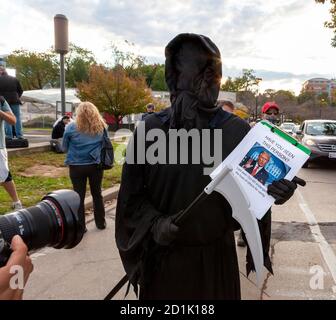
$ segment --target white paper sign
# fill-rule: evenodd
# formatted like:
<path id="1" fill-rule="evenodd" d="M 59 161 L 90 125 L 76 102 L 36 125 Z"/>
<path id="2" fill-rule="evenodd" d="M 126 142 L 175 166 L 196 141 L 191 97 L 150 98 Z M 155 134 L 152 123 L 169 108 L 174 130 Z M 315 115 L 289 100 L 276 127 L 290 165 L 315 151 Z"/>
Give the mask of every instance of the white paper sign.
<path id="1" fill-rule="evenodd" d="M 273 182 L 285 178 L 291 181 L 310 156 L 305 152 L 277 134 L 272 132 L 270 128 L 261 123 L 257 123 L 249 132 L 246 136 L 227 158 L 214 170 L 210 176 L 213 180 L 226 164 L 230 164 L 233 168 L 232 173 L 244 190 L 249 200 L 251 205 L 250 209 L 258 219 L 261 219 L 274 202 L 274 198 L 267 194 L 267 186 Z"/>

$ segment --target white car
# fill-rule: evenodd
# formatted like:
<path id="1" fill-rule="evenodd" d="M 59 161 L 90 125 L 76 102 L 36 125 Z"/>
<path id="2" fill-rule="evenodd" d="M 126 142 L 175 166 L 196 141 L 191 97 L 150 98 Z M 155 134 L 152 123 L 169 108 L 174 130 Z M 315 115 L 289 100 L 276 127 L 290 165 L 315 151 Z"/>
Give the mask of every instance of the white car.
<path id="1" fill-rule="evenodd" d="M 295 123 L 289 122 L 285 122 L 280 125 L 280 129 L 291 135 L 293 134 L 293 130 L 295 127 Z"/>

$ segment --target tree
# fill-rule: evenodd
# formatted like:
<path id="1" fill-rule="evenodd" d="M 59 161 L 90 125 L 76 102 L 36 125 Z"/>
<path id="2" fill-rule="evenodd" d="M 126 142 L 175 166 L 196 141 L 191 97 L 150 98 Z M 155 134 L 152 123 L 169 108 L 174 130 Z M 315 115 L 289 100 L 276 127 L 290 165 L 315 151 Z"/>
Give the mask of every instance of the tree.
<path id="1" fill-rule="evenodd" d="M 148 87 L 152 88 L 152 83 L 155 76 L 156 72 L 161 65 L 157 64 L 145 64 L 141 66 L 139 72 L 145 79 L 148 86 Z M 162 65 L 163 67 L 165 66 L 163 65 Z M 154 88 L 153 90 L 155 90 Z"/>
<path id="2" fill-rule="evenodd" d="M 265 98 L 270 100 L 274 100 L 275 94 L 276 94 L 276 90 L 272 89 L 266 89 L 264 92 L 264 94 Z"/>
<path id="3" fill-rule="evenodd" d="M 243 69 L 243 74 L 241 78 L 240 79 L 241 86 L 244 88 L 244 91 L 253 91 L 256 85 L 257 87 L 260 80 L 260 79 L 256 77 L 255 72 L 253 69 Z"/>
<path id="4" fill-rule="evenodd" d="M 253 69 L 243 69 L 242 72 L 242 76 L 234 79 L 233 80 L 230 76 L 221 87 L 221 90 L 226 91 L 236 92 L 243 91 L 247 92 L 248 91 L 253 91 L 258 84 L 260 80 L 260 79 L 256 77 L 254 73 L 255 73 Z"/>
<path id="5" fill-rule="evenodd" d="M 118 48 L 115 44 L 111 44 L 112 55 L 113 61 L 112 68 L 117 69 L 122 68 L 130 78 L 142 78 L 143 74 L 142 69 L 145 65 L 146 60 L 144 56 L 138 55 L 130 51 L 123 51 Z M 134 46 L 134 44 L 130 44 L 126 39 L 125 41 L 126 43 Z"/>
<path id="6" fill-rule="evenodd" d="M 296 97 L 294 92 L 287 90 L 279 90 L 275 92 L 274 97 L 274 99 L 279 105 L 286 106 L 284 105 L 291 106 L 295 104 L 296 104 Z"/>
<path id="7" fill-rule="evenodd" d="M 24 50 L 16 50 L 9 55 L 7 59 L 9 66 L 15 68 L 17 72 L 17 76 L 25 90 L 41 89 L 48 85 L 52 87 L 59 86 L 60 82 L 60 72 L 59 59 L 57 54 L 51 50 L 42 53 Z M 67 87 L 76 87 L 76 82 L 81 82 L 88 79 L 89 71 L 90 66 L 96 63 L 93 53 L 70 42 L 69 51 L 65 56 L 65 74 Z"/>
<path id="8" fill-rule="evenodd" d="M 259 102 L 259 98 L 257 102 L 256 97 L 253 92 L 249 91 L 240 91 L 238 92 L 237 93 L 237 102 L 239 102 L 246 106 L 248 109 L 249 114 L 251 114 L 251 115 L 255 113 L 256 103 Z"/>
<path id="9" fill-rule="evenodd" d="M 168 91 L 168 87 L 165 80 L 165 67 L 164 65 L 160 65 L 156 68 L 155 73 L 152 82 L 150 86 L 152 90 L 157 91 Z"/>
<path id="10" fill-rule="evenodd" d="M 221 90 L 229 92 L 235 92 L 240 91 L 240 87 L 239 89 L 238 84 L 235 78 L 233 81 L 231 77 L 228 77 L 228 78 L 221 87 Z"/>
<path id="11" fill-rule="evenodd" d="M 301 92 L 297 98 L 298 103 L 301 104 L 302 104 L 308 101 L 312 101 L 314 100 L 314 96 L 315 96 L 313 92 L 305 91 L 304 90 L 302 91 Z"/>
<path id="12" fill-rule="evenodd" d="M 332 106 L 336 106 L 336 89 L 332 89 L 331 92 L 331 104 Z"/>
<path id="13" fill-rule="evenodd" d="M 336 47 L 336 0 L 329 0 L 329 2 L 330 2 L 332 6 L 330 10 L 331 16 L 331 21 L 327 21 L 324 23 L 325 27 L 329 28 L 333 30 L 334 36 L 332 39 L 331 45 L 334 47 Z M 328 0 L 314 0 L 318 3 L 326 3 Z"/>
<path id="14" fill-rule="evenodd" d="M 90 69 L 88 81 L 80 83 L 78 83 L 78 96 L 83 101 L 88 100 L 95 104 L 101 112 L 105 112 L 112 115 L 117 119 L 129 114 L 143 112 L 144 106 L 148 103 L 152 101 L 151 93 L 147 86 L 144 78 L 131 78 L 122 67 L 110 69 L 103 66 L 93 65 Z"/>
<path id="15" fill-rule="evenodd" d="M 88 50 L 75 45 L 76 44 L 70 43 L 69 48 L 69 52 L 65 56 L 65 74 L 67 86 L 72 88 L 76 87 L 77 82 L 87 81 L 89 76 L 89 70 L 91 65 L 96 64 L 95 58 L 92 52 Z"/>
<path id="16" fill-rule="evenodd" d="M 16 69 L 16 73 L 17 77 L 21 84 L 24 90 L 42 89 L 44 86 L 49 85 L 53 86 L 57 83 L 58 79 L 58 67 L 55 61 L 55 54 L 51 52 L 40 53 L 24 50 L 16 50 L 11 53 L 7 58 L 7 62 L 9 67 Z"/>
<path id="17" fill-rule="evenodd" d="M 128 76 L 135 79 L 144 77 L 148 86 L 155 91 L 167 91 L 168 89 L 165 80 L 165 64 L 146 64 L 146 58 L 140 55 L 138 55 L 130 51 L 123 51 L 119 49 L 116 45 L 112 44 L 111 47 L 113 59 L 113 68 L 118 68 L 120 67 L 125 70 Z M 127 41 L 124 41 L 131 46 L 135 45 Z"/>

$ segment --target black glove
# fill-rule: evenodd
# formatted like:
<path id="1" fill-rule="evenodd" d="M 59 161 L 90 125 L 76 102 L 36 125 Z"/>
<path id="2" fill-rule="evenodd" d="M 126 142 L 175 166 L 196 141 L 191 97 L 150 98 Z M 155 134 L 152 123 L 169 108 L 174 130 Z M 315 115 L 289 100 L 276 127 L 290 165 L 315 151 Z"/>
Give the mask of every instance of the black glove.
<path id="1" fill-rule="evenodd" d="M 275 202 L 276 205 L 281 204 L 283 204 L 291 198 L 298 184 L 302 186 L 306 186 L 306 181 L 302 179 L 295 176 L 292 181 L 290 181 L 286 179 L 282 179 L 274 182 L 268 186 L 267 193 L 273 197 L 274 197 L 276 201 Z"/>
<path id="2" fill-rule="evenodd" d="M 160 245 L 167 246 L 173 242 L 176 238 L 179 228 L 173 222 L 174 218 L 175 220 L 176 215 L 172 215 L 174 216 L 163 216 L 157 219 L 152 228 L 153 237 L 154 241 Z"/>

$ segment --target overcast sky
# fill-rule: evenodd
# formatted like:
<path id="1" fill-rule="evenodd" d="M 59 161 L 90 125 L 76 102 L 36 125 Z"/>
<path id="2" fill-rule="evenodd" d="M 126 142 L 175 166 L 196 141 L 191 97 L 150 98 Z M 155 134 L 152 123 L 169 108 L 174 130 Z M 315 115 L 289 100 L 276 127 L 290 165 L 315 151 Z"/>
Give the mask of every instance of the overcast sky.
<path id="1" fill-rule="evenodd" d="M 298 93 L 304 80 L 313 77 L 320 76 L 329 78 L 336 77 L 336 49 L 330 46 L 332 32 L 324 27 L 323 23 L 330 18 L 329 5 L 317 5 L 314 0 L 274 0 L 270 1 L 258 0 L 155 0 L 0 0 L 0 54 L 5 54 L 20 48 L 39 51 L 45 50 L 53 45 L 53 16 L 58 13 L 65 14 L 69 20 L 69 39 L 78 45 L 92 50 L 100 63 L 110 61 L 109 44 L 112 42 L 122 47 L 125 39 L 135 44 L 132 50 L 147 57 L 149 62 L 164 62 L 164 47 L 176 35 L 183 32 L 199 33 L 210 37 L 220 49 L 223 63 L 223 76 L 238 76 L 243 68 L 255 69 L 257 76 L 263 79 L 260 86 L 261 90 L 269 88 L 278 89 L 289 89 Z"/>

